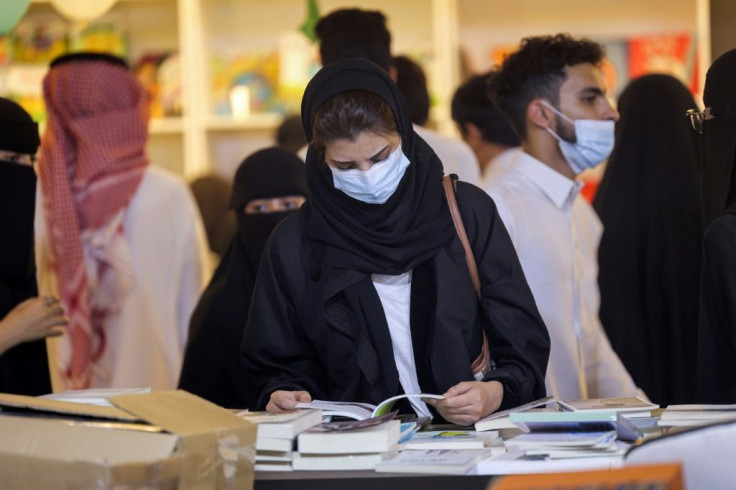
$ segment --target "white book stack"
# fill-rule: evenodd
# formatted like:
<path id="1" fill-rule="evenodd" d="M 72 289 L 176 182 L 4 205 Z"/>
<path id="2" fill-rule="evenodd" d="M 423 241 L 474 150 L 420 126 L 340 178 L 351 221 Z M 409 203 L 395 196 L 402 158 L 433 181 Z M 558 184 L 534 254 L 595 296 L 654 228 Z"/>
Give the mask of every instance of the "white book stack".
<path id="1" fill-rule="evenodd" d="M 716 423 L 736 420 L 736 405 L 694 404 L 689 405 L 671 405 L 666 408 L 661 415 L 657 425 L 664 427 L 692 427 L 712 424 Z"/>
<path id="2" fill-rule="evenodd" d="M 491 457 L 491 449 L 485 448 L 483 449 L 438 449 L 402 451 L 392 458 L 387 459 L 376 466 L 375 470 L 379 472 L 396 473 L 412 473 L 462 475 L 466 473 L 479 462 Z"/>
<path id="3" fill-rule="evenodd" d="M 326 431 L 319 426 L 299 434 L 297 441 L 298 452 L 293 455 L 293 470 L 367 470 L 374 469 L 384 458 L 389 457 L 396 453 L 400 436 L 400 421 L 393 419 L 371 427 L 340 431 Z"/>
<path id="4" fill-rule="evenodd" d="M 320 410 L 299 410 L 294 412 L 284 413 L 256 412 L 241 412 L 237 414 L 242 418 L 257 425 L 255 471 L 291 471 L 294 454 L 293 449 L 295 439 L 300 433 L 322 423 L 322 414 Z"/>
<path id="5" fill-rule="evenodd" d="M 558 459 L 620 456 L 625 447 L 616 444 L 616 431 L 599 432 L 534 432 L 522 434 L 505 441 L 506 446 L 509 451 L 524 451 L 527 456 L 541 456 L 547 459 Z"/>
<path id="6" fill-rule="evenodd" d="M 457 430 L 447 430 L 443 431 L 430 431 L 418 432 L 414 434 L 408 439 L 400 444 L 399 450 L 419 450 L 442 449 L 482 449 L 491 445 L 499 436 L 499 431 L 491 431 L 481 432 Z"/>

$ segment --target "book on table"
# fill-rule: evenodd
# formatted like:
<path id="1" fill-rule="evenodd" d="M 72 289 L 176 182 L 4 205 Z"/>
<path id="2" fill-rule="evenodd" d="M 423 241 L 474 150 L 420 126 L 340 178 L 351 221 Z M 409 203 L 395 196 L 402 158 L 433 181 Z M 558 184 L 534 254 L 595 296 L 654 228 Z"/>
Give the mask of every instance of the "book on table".
<path id="1" fill-rule="evenodd" d="M 396 451 L 391 451 L 384 453 L 350 454 L 308 454 L 294 453 L 292 464 L 294 470 L 305 470 L 309 471 L 320 470 L 372 470 L 385 459 L 395 455 Z"/>
<path id="2" fill-rule="evenodd" d="M 659 409 L 659 405 L 647 401 L 639 397 L 618 397 L 614 398 L 580 399 L 557 401 L 562 410 L 578 412 L 608 412 L 612 411 L 625 412 L 627 417 L 650 417 L 653 410 Z"/>
<path id="3" fill-rule="evenodd" d="M 431 431 L 417 432 L 399 446 L 399 450 L 444 449 L 481 449 L 490 445 L 499 435 L 498 431 L 477 432 L 458 430 L 447 430 L 443 431 Z"/>
<path id="4" fill-rule="evenodd" d="M 316 427 L 301 433 L 297 438 L 297 447 L 300 454 L 350 454 L 373 453 L 384 453 L 397 449 L 400 433 L 400 422 L 395 418 L 376 425 L 358 429 L 342 431 L 326 431 L 321 427 Z"/>
<path id="5" fill-rule="evenodd" d="M 509 416 L 512 413 L 516 413 L 539 408 L 555 401 L 552 396 L 540 399 L 506 410 L 495 412 L 477 421 L 474 425 L 475 431 L 483 431 L 505 429 L 515 428 L 516 426 L 510 421 Z"/>
<path id="6" fill-rule="evenodd" d="M 402 473 L 415 473 L 461 475 L 466 473 L 478 462 L 491 457 L 490 449 L 483 449 L 417 450 L 399 452 L 395 457 L 380 462 L 375 468 L 375 472 Z"/>
<path id="7" fill-rule="evenodd" d="M 510 419 L 513 423 L 525 432 L 550 432 L 559 433 L 616 431 L 617 437 L 625 441 L 635 441 L 643 437 L 643 433 L 621 412 L 610 411 L 606 412 L 530 412 L 510 414 Z"/>
<path id="8" fill-rule="evenodd" d="M 272 412 L 252 412 L 248 411 L 238 412 L 237 416 L 247 421 L 257 425 L 257 440 L 263 438 L 268 438 L 292 440 L 300 433 L 310 428 L 320 424 L 322 421 L 322 413 L 318 410 L 296 410 L 291 412 L 278 413 Z"/>
<path id="9" fill-rule="evenodd" d="M 315 400 L 308 402 L 301 402 L 296 405 L 297 408 L 318 409 L 322 410 L 323 416 L 344 417 L 359 420 L 382 416 L 390 412 L 397 401 L 403 399 L 417 398 L 422 399 L 444 399 L 443 395 L 420 393 L 398 395 L 387 399 L 376 405 L 368 403 Z"/>
<path id="10" fill-rule="evenodd" d="M 736 405 L 716 404 L 690 404 L 686 405 L 670 405 L 663 411 L 658 422 L 658 426 L 669 427 L 691 427 L 736 420 Z"/>

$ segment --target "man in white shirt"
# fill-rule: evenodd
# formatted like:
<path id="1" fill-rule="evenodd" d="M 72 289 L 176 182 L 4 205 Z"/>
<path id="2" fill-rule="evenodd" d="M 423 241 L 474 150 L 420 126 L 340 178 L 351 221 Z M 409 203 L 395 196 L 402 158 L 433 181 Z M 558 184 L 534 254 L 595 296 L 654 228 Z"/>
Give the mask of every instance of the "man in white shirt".
<path id="1" fill-rule="evenodd" d="M 488 189 L 509 232 L 541 314 L 549 330 L 551 341 L 551 349 L 546 381 L 548 394 L 561 399 L 630 396 L 637 395 L 637 388 L 618 357 L 612 349 L 598 318 L 599 300 L 597 254 L 602 226 L 592 207 L 579 196 L 582 183 L 576 180 L 577 174 L 606 160 L 613 146 L 614 123 L 618 115 L 605 96 L 606 89 L 600 67 L 603 51 L 601 45 L 585 40 L 576 40 L 567 35 L 528 38 L 522 41 L 520 50 L 508 57 L 494 74 L 490 86 L 494 101 L 508 116 L 522 143 L 513 167 L 496 180 Z"/>
<path id="2" fill-rule="evenodd" d="M 491 74 L 484 74 L 471 77 L 456 90 L 452 102 L 452 116 L 464 140 L 476 155 L 481 173 L 481 187 L 485 189 L 513 165 L 520 143 L 518 137 L 514 132 L 505 113 L 498 109 L 488 95 L 488 85 Z"/>

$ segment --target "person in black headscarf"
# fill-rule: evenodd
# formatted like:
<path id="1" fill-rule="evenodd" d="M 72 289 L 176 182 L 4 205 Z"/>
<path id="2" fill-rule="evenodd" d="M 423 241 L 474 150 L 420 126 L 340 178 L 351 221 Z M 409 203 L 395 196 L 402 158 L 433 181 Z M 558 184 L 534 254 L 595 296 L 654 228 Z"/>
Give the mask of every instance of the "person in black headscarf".
<path id="1" fill-rule="evenodd" d="M 631 82 L 619 98 L 618 108 L 621 118 L 616 124 L 615 145 L 593 205 L 604 226 L 599 251 L 599 282 L 601 294 L 600 318 L 612 345 L 638 386 L 654 401 L 663 405 L 687 403 L 693 399 L 694 372 L 690 364 L 696 352 L 702 222 L 697 175 L 698 166 L 695 136 L 683 120 L 682 113 L 697 106 L 690 92 L 681 82 L 669 75 L 646 75 Z"/>
<path id="2" fill-rule="evenodd" d="M 0 98 L 0 392 L 21 394 L 34 396 L 52 392 L 44 337 L 61 335 L 68 321 L 64 316 L 64 311 L 55 297 L 37 297 L 33 226 L 34 222 L 36 179 L 33 164 L 40 143 L 37 125 L 19 105 L 7 99 Z"/>
<path id="3" fill-rule="evenodd" d="M 510 240 L 491 199 L 477 187 L 460 182 L 457 187 L 457 200 L 480 273 L 482 299 L 479 303 L 473 289 L 463 247 L 455 231 L 442 185 L 443 166 L 429 146 L 412 130 L 411 119 L 403 98 L 386 71 L 364 59 L 345 59 L 326 66 L 308 83 L 302 103 L 303 124 L 310 143 L 306 166 L 309 201 L 277 229 L 265 251 L 241 348 L 241 356 L 260 393 L 258 406 L 277 411 L 292 409 L 297 402 L 318 399 L 376 403 L 399 393 L 433 392 L 445 394 L 446 400 L 430 402 L 444 419 L 467 425 L 500 408 L 509 408 L 542 396 L 550 342 Z M 481 349 L 483 333 L 487 336 L 495 369 L 481 372 L 475 379 L 470 365 Z M 429 408 L 415 399 L 411 405 L 418 414 L 430 414 Z"/>
<path id="4" fill-rule="evenodd" d="M 188 340 L 179 383 L 179 387 L 227 408 L 253 408 L 257 394 L 239 359 L 239 347 L 248 313 L 254 284 L 266 241 L 273 230 L 285 217 L 303 204 L 307 195 L 304 163 L 295 155 L 285 150 L 273 147 L 255 152 L 244 160 L 236 172 L 230 206 L 236 212 L 237 232 L 191 317 Z"/>
<path id="5" fill-rule="evenodd" d="M 718 58 L 709 68 L 704 89 L 705 112 L 689 114 L 693 128 L 700 135 L 704 217 L 707 227 L 704 238 L 697 365 L 698 401 L 702 403 L 736 404 L 736 90 L 736 50 L 731 50 Z"/>

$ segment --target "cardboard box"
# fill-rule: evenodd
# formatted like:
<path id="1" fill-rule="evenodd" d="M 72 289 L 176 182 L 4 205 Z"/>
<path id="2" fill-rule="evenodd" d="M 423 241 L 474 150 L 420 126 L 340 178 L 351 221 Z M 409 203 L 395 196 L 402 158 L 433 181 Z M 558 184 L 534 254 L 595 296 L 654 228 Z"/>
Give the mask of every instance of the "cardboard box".
<path id="1" fill-rule="evenodd" d="M 116 407 L 102 407 L 0 393 L 0 480 L 3 489 L 52 488 L 132 489 L 141 488 L 183 489 L 189 490 L 229 488 L 246 489 L 253 487 L 256 426 L 237 417 L 229 411 L 189 393 L 179 390 L 120 396 L 109 399 Z"/>

